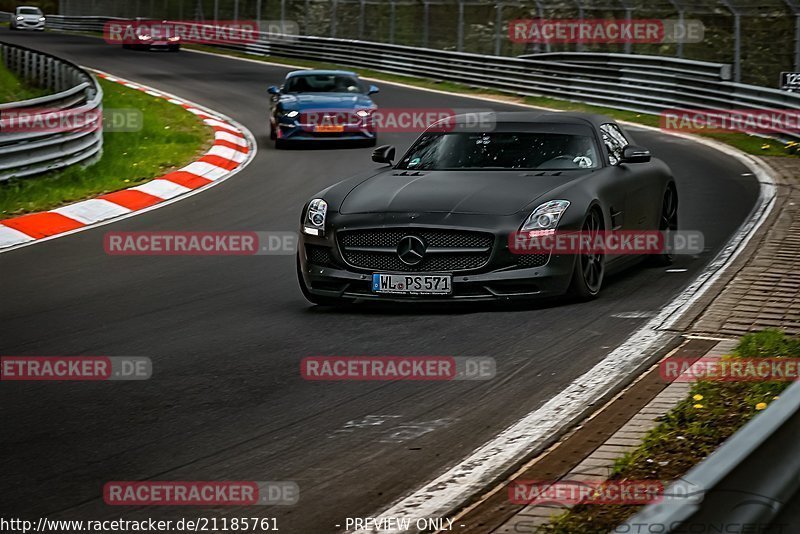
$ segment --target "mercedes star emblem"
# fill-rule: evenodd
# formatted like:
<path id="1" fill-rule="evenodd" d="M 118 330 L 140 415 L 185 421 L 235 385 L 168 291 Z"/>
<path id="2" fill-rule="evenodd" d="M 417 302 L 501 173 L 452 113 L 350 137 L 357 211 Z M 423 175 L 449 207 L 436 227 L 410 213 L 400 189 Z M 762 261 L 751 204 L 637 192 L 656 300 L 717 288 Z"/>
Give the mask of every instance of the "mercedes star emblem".
<path id="1" fill-rule="evenodd" d="M 397 248 L 397 252 L 398 256 L 402 262 L 410 266 L 419 264 L 423 259 L 427 248 L 425 243 L 420 237 L 410 235 L 401 238 Z"/>

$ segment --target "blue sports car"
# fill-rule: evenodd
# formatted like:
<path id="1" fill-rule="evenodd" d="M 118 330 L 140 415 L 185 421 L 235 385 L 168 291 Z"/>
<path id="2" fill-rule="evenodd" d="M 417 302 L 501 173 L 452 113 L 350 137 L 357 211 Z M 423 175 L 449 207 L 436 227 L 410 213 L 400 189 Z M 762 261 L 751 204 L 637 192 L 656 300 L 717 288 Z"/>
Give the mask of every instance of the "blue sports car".
<path id="1" fill-rule="evenodd" d="M 268 90 L 271 96 L 270 109 L 270 138 L 275 141 L 276 148 L 283 148 L 289 143 L 304 141 L 358 141 L 373 147 L 376 142 L 376 130 L 373 115 L 377 107 L 369 96 L 379 91 L 375 85 L 366 85 L 354 72 L 334 70 L 302 70 L 289 73 L 281 87 L 272 86 Z"/>

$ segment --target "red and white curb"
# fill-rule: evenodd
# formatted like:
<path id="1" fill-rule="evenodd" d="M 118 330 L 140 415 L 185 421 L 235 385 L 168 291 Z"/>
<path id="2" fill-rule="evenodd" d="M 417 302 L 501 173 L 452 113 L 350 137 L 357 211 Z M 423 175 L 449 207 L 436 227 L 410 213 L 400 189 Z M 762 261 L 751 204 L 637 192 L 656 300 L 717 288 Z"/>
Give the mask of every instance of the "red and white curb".
<path id="1" fill-rule="evenodd" d="M 214 142 L 212 147 L 197 160 L 182 168 L 150 181 L 136 186 L 64 206 L 48 211 L 24 215 L 0 221 L 0 251 L 5 251 L 78 231 L 170 203 L 180 197 L 212 187 L 230 177 L 246 166 L 255 156 L 257 146 L 253 134 L 243 126 L 224 115 L 171 94 L 95 70 L 96 76 L 146 93 L 182 107 L 196 115 L 214 130 Z"/>

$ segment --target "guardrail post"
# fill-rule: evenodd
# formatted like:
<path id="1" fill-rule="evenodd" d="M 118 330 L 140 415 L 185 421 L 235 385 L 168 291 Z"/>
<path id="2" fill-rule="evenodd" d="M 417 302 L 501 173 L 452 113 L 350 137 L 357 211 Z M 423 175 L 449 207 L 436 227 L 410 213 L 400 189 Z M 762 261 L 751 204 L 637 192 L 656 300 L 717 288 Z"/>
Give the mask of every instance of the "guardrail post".
<path id="1" fill-rule="evenodd" d="M 583 5 L 581 0 L 575 0 L 578 10 L 578 16 L 579 22 L 582 26 L 584 18 L 584 10 Z M 578 42 L 576 46 L 576 51 L 583 51 L 584 47 L 583 43 Z"/>
<path id="2" fill-rule="evenodd" d="M 738 12 L 734 16 L 734 37 L 735 41 L 734 44 L 735 48 L 734 55 L 734 81 L 738 83 L 741 82 L 741 18 Z"/>
<path id="3" fill-rule="evenodd" d="M 364 37 L 364 30 L 365 8 L 365 0 L 359 0 L 359 8 L 358 31 L 358 39 L 363 41 Z"/>
<path id="4" fill-rule="evenodd" d="M 632 18 L 632 8 L 626 6 L 625 11 L 625 19 L 629 24 Z M 626 41 L 625 44 L 624 49 L 626 54 L 630 54 L 632 50 L 632 44 L 630 41 Z"/>
<path id="5" fill-rule="evenodd" d="M 459 0 L 458 5 L 458 17 L 457 40 L 457 50 L 462 53 L 464 45 L 464 0 Z"/>
<path id="6" fill-rule="evenodd" d="M 794 49 L 794 71 L 796 72 L 800 71 L 800 5 L 797 0 L 784 0 L 784 2 L 791 11 L 795 17 Z"/>
<path id="7" fill-rule="evenodd" d="M 336 37 L 337 23 L 337 14 L 338 0 L 333 0 L 331 4 L 331 22 L 330 37 L 335 38 Z"/>
<path id="8" fill-rule="evenodd" d="M 800 72 L 800 14 L 795 16 L 795 45 L 794 64 L 794 68 L 795 72 Z"/>
<path id="9" fill-rule="evenodd" d="M 738 83 L 741 82 L 741 20 L 740 11 L 732 4 L 730 0 L 720 0 L 732 14 L 734 18 L 734 81 Z"/>
<path id="10" fill-rule="evenodd" d="M 502 15 L 502 10 L 503 6 L 502 2 L 497 2 L 495 8 L 496 13 L 495 28 L 495 39 L 494 55 L 499 56 L 501 49 L 501 37 Z"/>
<path id="11" fill-rule="evenodd" d="M 429 14 L 430 10 L 429 7 L 430 5 L 429 0 L 423 0 L 423 41 L 422 45 L 425 49 L 429 46 Z"/>
<path id="12" fill-rule="evenodd" d="M 394 44 L 395 40 L 396 11 L 396 0 L 390 0 L 390 18 L 389 25 L 390 23 L 389 30 L 389 43 Z"/>

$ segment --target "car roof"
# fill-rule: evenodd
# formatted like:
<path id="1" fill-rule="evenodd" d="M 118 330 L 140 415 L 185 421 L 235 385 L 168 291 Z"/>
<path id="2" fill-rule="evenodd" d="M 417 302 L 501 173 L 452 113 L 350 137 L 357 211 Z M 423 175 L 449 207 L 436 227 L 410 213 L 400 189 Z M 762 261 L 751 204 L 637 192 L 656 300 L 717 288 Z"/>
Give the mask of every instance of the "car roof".
<path id="1" fill-rule="evenodd" d="M 536 123 L 559 124 L 588 125 L 596 128 L 605 123 L 615 123 L 615 121 L 608 116 L 596 114 L 576 112 L 526 111 L 518 112 L 496 112 L 493 116 L 494 121 L 498 124 L 505 124 L 524 123 L 529 124 Z M 468 123 L 469 117 L 475 114 L 460 114 L 455 117 L 455 123 L 458 124 Z M 475 113 L 482 113 L 481 110 Z"/>
<path id="2" fill-rule="evenodd" d="M 351 76 L 358 77 L 358 75 L 352 71 L 338 70 L 329 70 L 310 69 L 306 70 L 300 70 L 291 72 L 287 75 L 287 79 L 294 76 L 303 75 L 347 75 Z"/>

